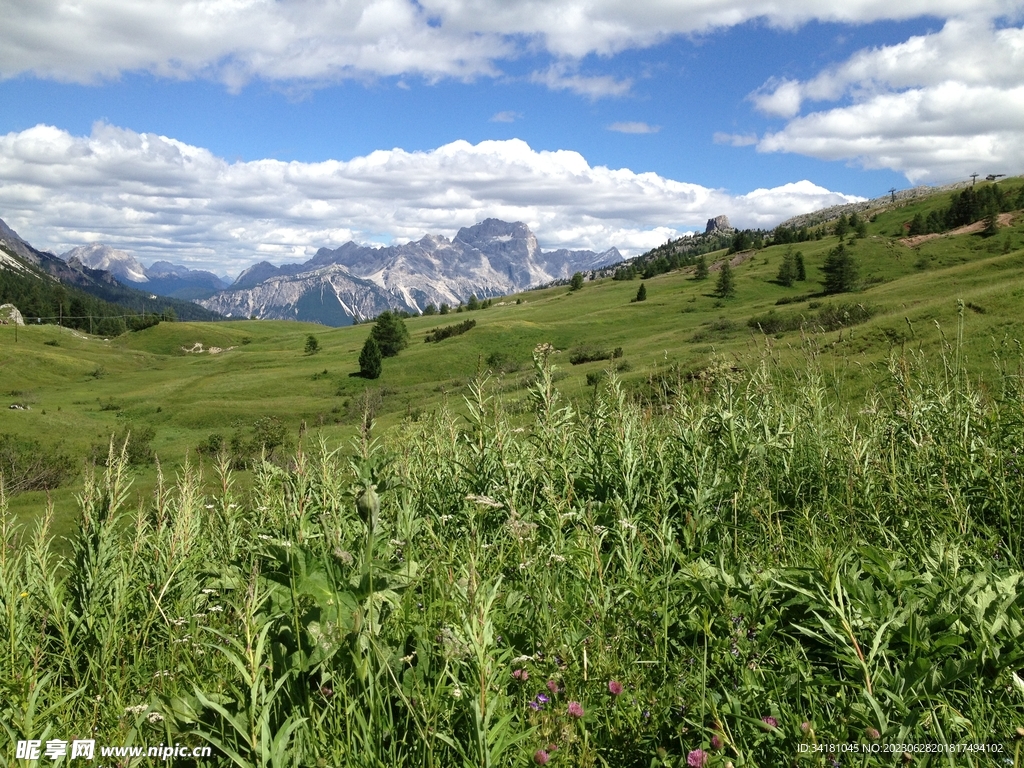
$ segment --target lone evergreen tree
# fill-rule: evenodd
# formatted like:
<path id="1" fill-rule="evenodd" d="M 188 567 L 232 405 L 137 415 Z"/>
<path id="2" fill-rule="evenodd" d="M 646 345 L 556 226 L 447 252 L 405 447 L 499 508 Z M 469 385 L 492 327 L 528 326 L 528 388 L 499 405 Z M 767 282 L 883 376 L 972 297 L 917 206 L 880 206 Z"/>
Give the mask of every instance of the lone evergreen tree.
<path id="1" fill-rule="evenodd" d="M 571 278 L 570 287 L 571 291 L 577 291 L 583 288 L 584 280 L 584 275 L 580 272 L 575 272 Z"/>
<path id="2" fill-rule="evenodd" d="M 380 354 L 384 357 L 391 357 L 396 355 L 409 344 L 409 334 L 402 318 L 392 311 L 386 311 L 377 317 L 371 334 L 378 346 Z"/>
<path id="3" fill-rule="evenodd" d="M 728 298 L 734 295 L 735 291 L 734 280 L 731 267 L 728 261 L 723 261 L 716 285 L 715 295 L 721 298 Z"/>
<path id="4" fill-rule="evenodd" d="M 776 281 L 780 284 L 786 287 L 791 287 L 796 278 L 796 270 L 795 259 L 792 251 L 787 251 L 784 256 L 776 277 Z"/>
<path id="5" fill-rule="evenodd" d="M 471 294 L 467 302 L 466 307 L 467 310 L 476 310 L 480 309 L 480 303 L 478 299 L 475 294 Z"/>
<path id="6" fill-rule="evenodd" d="M 646 300 L 647 296 L 647 292 L 644 283 L 641 283 L 637 292 L 634 302 L 641 302 Z"/>
<path id="7" fill-rule="evenodd" d="M 858 215 L 855 211 L 850 216 L 849 221 L 849 225 L 857 238 L 861 238 L 865 237 L 867 233 L 866 224 Z"/>
<path id="8" fill-rule="evenodd" d="M 829 252 L 822 267 L 825 277 L 823 284 L 825 294 L 831 294 L 847 292 L 854 290 L 858 279 L 858 269 L 852 254 L 841 242 L 836 248 Z"/>
<path id="9" fill-rule="evenodd" d="M 382 369 L 382 358 L 381 349 L 371 333 L 365 342 L 359 357 L 360 375 L 369 379 L 376 379 L 381 375 Z"/>
<path id="10" fill-rule="evenodd" d="M 694 279 L 699 280 L 704 280 L 708 278 L 709 272 L 706 260 L 703 254 L 697 258 L 694 276 Z"/>
<path id="11" fill-rule="evenodd" d="M 795 280 L 801 282 L 806 281 L 806 270 L 802 251 L 797 251 L 794 256 Z"/>
<path id="12" fill-rule="evenodd" d="M 997 212 L 993 211 L 986 217 L 986 225 L 982 233 L 984 237 L 989 237 L 998 234 L 999 227 L 998 220 L 998 216 Z"/>
<path id="13" fill-rule="evenodd" d="M 306 355 L 313 355 L 320 351 L 320 346 L 317 337 L 311 334 L 307 336 L 304 349 Z"/>
<path id="14" fill-rule="evenodd" d="M 841 243 L 847 234 L 848 234 L 850 225 L 847 217 L 844 213 L 840 217 L 835 226 L 835 232 Z"/>

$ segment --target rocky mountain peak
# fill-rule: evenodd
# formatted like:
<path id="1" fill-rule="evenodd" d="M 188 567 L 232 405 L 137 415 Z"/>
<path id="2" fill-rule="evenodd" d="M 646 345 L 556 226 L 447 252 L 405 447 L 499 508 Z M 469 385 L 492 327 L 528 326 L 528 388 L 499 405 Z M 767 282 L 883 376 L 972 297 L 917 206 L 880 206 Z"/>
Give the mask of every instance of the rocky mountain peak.
<path id="1" fill-rule="evenodd" d="M 145 268 L 130 254 L 103 244 L 96 243 L 77 247 L 61 255 L 61 258 L 70 264 L 74 261 L 88 268 L 109 271 L 117 277 L 136 283 L 144 283 L 148 282 Z"/>
<path id="2" fill-rule="evenodd" d="M 719 231 L 731 230 L 732 227 L 727 216 L 725 215 L 720 215 L 708 220 L 706 226 L 705 234 L 707 234 Z"/>
<path id="3" fill-rule="evenodd" d="M 263 261 L 242 273 L 231 287 L 203 301 L 203 305 L 229 316 L 303 319 L 337 325 L 378 314 L 388 308 L 419 312 L 429 305 L 456 305 L 473 294 L 480 298 L 503 295 L 570 276 L 573 272 L 602 266 L 622 258 L 614 248 L 598 255 L 590 251 L 567 251 L 542 252 L 535 236 L 524 222 L 507 222 L 492 218 L 461 229 L 453 240 L 439 234 L 428 234 L 416 241 L 384 247 L 361 246 L 351 241 L 334 250 L 322 248 L 306 264 L 287 264 L 276 267 Z"/>

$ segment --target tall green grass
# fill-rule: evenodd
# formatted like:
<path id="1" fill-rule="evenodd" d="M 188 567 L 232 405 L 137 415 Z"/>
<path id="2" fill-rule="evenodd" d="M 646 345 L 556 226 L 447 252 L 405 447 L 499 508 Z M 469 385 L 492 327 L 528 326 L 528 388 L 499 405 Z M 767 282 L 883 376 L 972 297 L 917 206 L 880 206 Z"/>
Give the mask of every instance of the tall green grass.
<path id="1" fill-rule="evenodd" d="M 68 557 L 55 556 L 45 513 L 33 529 L 17 528 L 0 495 L 0 721 L 8 741 L 0 763 L 13 766 L 15 740 L 90 736 L 105 744 L 212 744 L 219 764 L 243 766 L 512 766 L 545 762 L 567 766 L 684 766 L 706 751 L 708 766 L 832 765 L 813 745 L 860 743 L 999 743 L 1002 754 L 914 755 L 918 765 L 1021 765 L 1015 730 L 1024 724 L 1024 587 L 1020 565 L 1024 535 L 1024 388 L 1018 363 L 1000 360 L 1000 377 L 980 388 L 964 368 L 959 337 L 949 343 L 937 369 L 897 355 L 860 412 L 848 413 L 811 348 L 806 368 L 782 372 L 768 355 L 746 375 L 723 363 L 636 397 L 609 374 L 585 408 L 562 399 L 547 346 L 535 350 L 530 421 L 509 414 L 494 382 L 482 377 L 471 386 L 464 417 L 443 410 L 375 437 L 368 422 L 350 450 L 323 444 L 283 465 L 258 461 L 250 491 L 236 492 L 229 460 L 159 478 L 151 500 L 129 509 L 130 476 L 117 446 L 79 493 L 80 523 Z M 841 765 L 891 765 L 899 757 L 845 753 Z"/>

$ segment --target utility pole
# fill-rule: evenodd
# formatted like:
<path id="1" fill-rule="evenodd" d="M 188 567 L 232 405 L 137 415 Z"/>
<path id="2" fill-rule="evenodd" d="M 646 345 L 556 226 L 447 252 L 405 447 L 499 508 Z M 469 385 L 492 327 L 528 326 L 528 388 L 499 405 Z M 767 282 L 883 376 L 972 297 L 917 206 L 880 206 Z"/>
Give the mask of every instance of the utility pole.
<path id="1" fill-rule="evenodd" d="M 889 192 L 891 196 L 891 202 L 895 203 L 896 201 L 895 192 L 895 188 L 890 188 Z"/>
<path id="2" fill-rule="evenodd" d="M 971 173 L 972 183 L 972 188 L 976 183 L 976 178 L 981 174 L 974 173 L 972 175 Z"/>

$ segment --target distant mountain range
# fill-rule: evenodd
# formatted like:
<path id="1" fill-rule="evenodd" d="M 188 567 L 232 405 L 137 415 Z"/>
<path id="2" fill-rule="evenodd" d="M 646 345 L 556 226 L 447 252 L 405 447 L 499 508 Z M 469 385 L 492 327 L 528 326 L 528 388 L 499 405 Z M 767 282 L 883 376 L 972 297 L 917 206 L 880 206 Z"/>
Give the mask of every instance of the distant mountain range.
<path id="1" fill-rule="evenodd" d="M 390 309 L 420 312 L 430 304 L 456 306 L 474 294 L 479 298 L 505 295 L 622 261 L 623 257 L 615 247 L 602 252 L 565 250 L 542 251 L 529 227 L 521 222 L 510 223 L 495 219 L 488 219 L 473 226 L 460 229 L 454 239 L 432 234 L 405 245 L 373 248 L 350 242 L 332 251 L 322 247 L 309 262 L 276 266 L 262 261 L 242 273 L 229 288 L 197 303 L 228 317 L 250 317 L 312 321 L 334 326 L 345 325 Z"/>
<path id="2" fill-rule="evenodd" d="M 452 240 L 442 235 L 429 235 L 404 245 L 374 248 L 349 242 L 334 250 L 322 248 L 306 263 L 276 266 L 263 261 L 244 271 L 232 284 L 214 274 L 159 260 L 147 268 L 128 252 L 100 244 L 75 247 L 59 257 L 32 248 L 0 221 L 0 235 L 14 252 L 57 279 L 80 287 L 109 301 L 120 301 L 119 291 L 130 297 L 132 307 L 162 297 L 194 302 L 197 312 L 236 318 L 289 319 L 341 326 L 391 310 L 422 312 L 429 304 L 458 306 L 474 295 L 481 299 L 505 295 L 570 277 L 574 272 L 590 272 L 624 260 L 616 247 L 599 253 L 587 250 L 542 251 L 533 232 L 522 222 L 511 223 L 492 218 L 460 230 Z M 192 314 L 174 307 L 182 320 Z"/>
<path id="3" fill-rule="evenodd" d="M 165 261 L 154 262 L 149 268 L 145 267 L 127 252 L 100 243 L 75 248 L 61 255 L 62 259 L 70 264 L 76 262 L 86 267 L 110 272 L 118 281 L 127 286 L 155 294 L 193 301 L 206 298 L 228 287 L 228 283 L 209 271 L 195 270 Z"/>
<path id="4" fill-rule="evenodd" d="M 78 258 L 71 257 L 66 260 L 48 252 L 37 249 L 24 240 L 4 222 L 0 219 L 0 269 L 15 273 L 31 280 L 56 281 L 63 285 L 78 289 L 94 297 L 129 308 L 137 312 L 162 312 L 171 308 L 181 320 L 211 320 L 220 319 L 217 314 L 190 301 L 158 294 L 151 285 L 142 284 L 140 291 L 130 282 L 119 279 L 112 271 L 92 267 Z"/>

